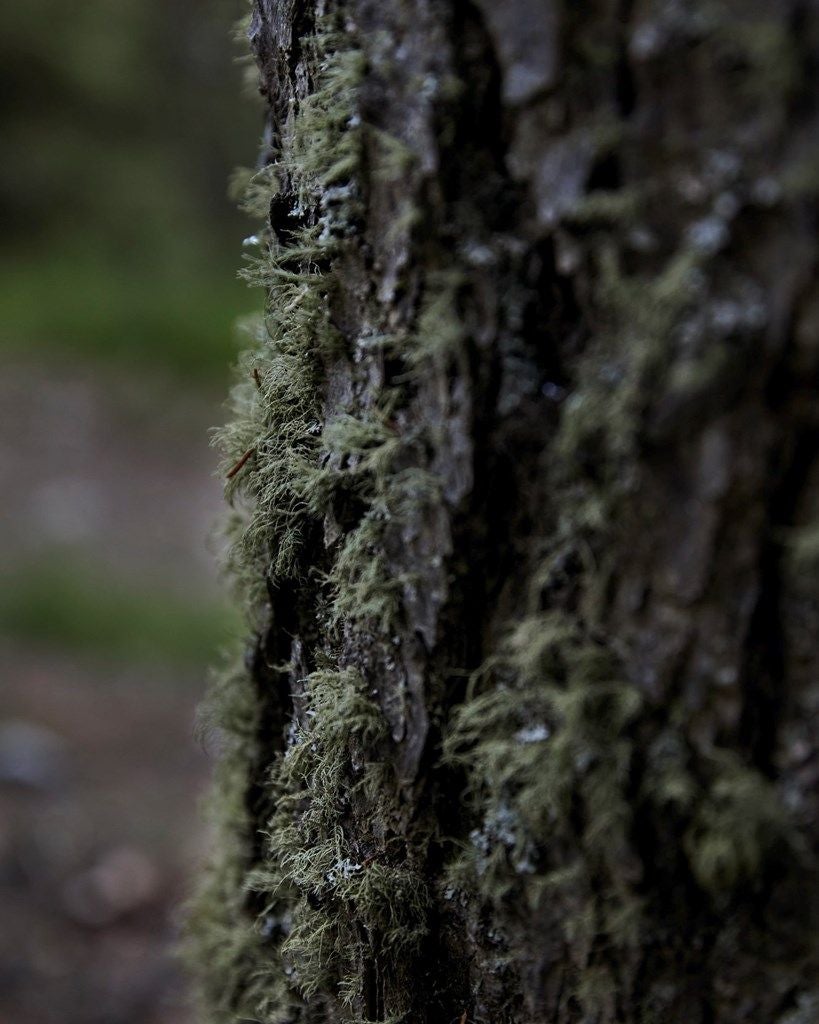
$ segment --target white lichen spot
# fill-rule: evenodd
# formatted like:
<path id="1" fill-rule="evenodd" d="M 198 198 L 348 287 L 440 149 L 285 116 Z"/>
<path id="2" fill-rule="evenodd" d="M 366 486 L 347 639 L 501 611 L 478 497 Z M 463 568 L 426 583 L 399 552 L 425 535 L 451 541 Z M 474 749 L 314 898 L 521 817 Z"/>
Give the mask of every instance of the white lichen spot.
<path id="1" fill-rule="evenodd" d="M 474 266 L 481 267 L 493 266 L 496 261 L 495 255 L 492 249 L 487 245 L 475 243 L 471 243 L 463 248 L 462 252 L 465 259 Z"/>
<path id="2" fill-rule="evenodd" d="M 741 318 L 741 310 L 736 302 L 727 301 L 715 301 L 712 305 L 710 311 L 711 325 L 718 334 L 729 335 L 737 328 Z"/>
<path id="3" fill-rule="evenodd" d="M 358 863 L 352 862 L 348 857 L 337 861 L 334 865 L 325 875 L 325 880 L 332 888 L 340 882 L 349 880 L 362 870 L 362 865 Z"/>
<path id="4" fill-rule="evenodd" d="M 439 84 L 437 78 L 433 75 L 429 74 L 424 77 L 420 92 L 421 96 L 425 99 L 432 99 L 437 95 L 439 88 Z"/>
<path id="5" fill-rule="evenodd" d="M 658 242 L 655 233 L 645 226 L 641 225 L 633 228 L 628 232 L 627 240 L 632 249 L 641 253 L 649 253 L 656 250 Z"/>
<path id="6" fill-rule="evenodd" d="M 658 55 L 664 47 L 667 41 L 666 33 L 660 23 L 647 21 L 637 26 L 633 32 L 629 41 L 629 52 L 632 57 L 639 61 L 647 60 Z"/>
<path id="7" fill-rule="evenodd" d="M 735 666 L 724 666 L 716 672 L 716 681 L 719 686 L 727 687 L 732 686 L 737 682 L 738 677 L 738 673 Z"/>
<path id="8" fill-rule="evenodd" d="M 582 251 L 579 245 L 575 243 L 572 239 L 560 237 L 557 239 L 556 254 L 556 267 L 559 273 L 565 276 L 570 276 L 577 272 L 581 265 L 582 261 Z"/>
<path id="9" fill-rule="evenodd" d="M 525 855 L 514 862 L 514 869 L 519 874 L 531 874 L 535 873 L 536 869 L 534 864 L 530 858 L 528 851 Z"/>
<path id="10" fill-rule="evenodd" d="M 762 206 L 769 207 L 775 205 L 781 198 L 782 188 L 775 179 L 769 176 L 757 179 L 753 184 L 751 191 L 751 196 L 752 200 Z"/>
<path id="11" fill-rule="evenodd" d="M 717 216 L 725 220 L 730 220 L 738 213 L 740 206 L 740 201 L 734 192 L 726 191 L 721 193 L 716 199 L 713 206 L 714 212 Z"/>
<path id="12" fill-rule="evenodd" d="M 469 837 L 470 841 L 475 849 L 484 854 L 488 853 L 489 849 L 489 837 L 482 829 L 474 829 L 470 832 Z"/>
<path id="13" fill-rule="evenodd" d="M 260 928 L 260 932 L 263 937 L 268 938 L 276 933 L 280 928 L 280 920 L 274 915 L 266 915 L 263 920 Z"/>
<path id="14" fill-rule="evenodd" d="M 679 176 L 675 182 L 676 188 L 681 197 L 691 204 L 700 203 L 704 201 L 707 195 L 707 189 L 705 184 L 701 178 L 691 173 L 684 173 Z"/>
<path id="15" fill-rule="evenodd" d="M 565 398 L 567 394 L 567 389 L 554 382 L 548 381 L 541 386 L 541 394 L 550 401 L 557 402 L 562 402 Z"/>
<path id="16" fill-rule="evenodd" d="M 734 151 L 717 149 L 709 152 L 706 162 L 706 174 L 715 184 L 735 179 L 739 175 L 742 165 L 740 157 Z"/>
<path id="17" fill-rule="evenodd" d="M 610 361 L 602 364 L 599 369 L 599 378 L 607 384 L 614 385 L 619 384 L 625 377 L 625 368 L 620 364 Z"/>
<path id="18" fill-rule="evenodd" d="M 515 739 L 520 743 L 527 744 L 545 741 L 550 737 L 551 732 L 548 726 L 544 723 L 539 723 L 522 728 L 515 733 Z"/>
<path id="19" fill-rule="evenodd" d="M 751 302 L 745 308 L 745 320 L 749 327 L 756 329 L 764 327 L 768 320 L 768 314 L 765 305 L 761 302 Z"/>
<path id="20" fill-rule="evenodd" d="M 723 220 L 716 216 L 710 216 L 697 221 L 690 225 L 686 232 L 686 239 L 692 247 L 703 254 L 712 255 L 718 252 L 728 242 L 729 236 L 728 228 Z"/>

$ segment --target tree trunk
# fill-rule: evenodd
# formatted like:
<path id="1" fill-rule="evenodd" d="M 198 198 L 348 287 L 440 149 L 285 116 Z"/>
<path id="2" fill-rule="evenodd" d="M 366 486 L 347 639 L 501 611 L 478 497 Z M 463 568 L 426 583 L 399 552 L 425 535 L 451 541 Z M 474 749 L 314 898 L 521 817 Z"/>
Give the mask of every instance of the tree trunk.
<path id="1" fill-rule="evenodd" d="M 213 807 L 218 827 L 214 859 L 190 918 L 191 944 L 211 1020 L 238 1022 L 627 1022 L 631 1024 L 808 1024 L 819 1019 L 816 862 L 819 816 L 819 587 L 814 570 L 819 544 L 817 224 L 819 8 L 806 0 L 565 4 L 550 0 L 255 0 L 248 30 L 269 108 L 261 168 L 247 180 L 246 205 L 265 219 L 246 273 L 266 289 L 266 307 L 240 367 L 235 418 L 221 434 L 234 520 L 231 562 L 253 629 L 245 662 L 216 683 L 212 708 L 223 746 Z"/>

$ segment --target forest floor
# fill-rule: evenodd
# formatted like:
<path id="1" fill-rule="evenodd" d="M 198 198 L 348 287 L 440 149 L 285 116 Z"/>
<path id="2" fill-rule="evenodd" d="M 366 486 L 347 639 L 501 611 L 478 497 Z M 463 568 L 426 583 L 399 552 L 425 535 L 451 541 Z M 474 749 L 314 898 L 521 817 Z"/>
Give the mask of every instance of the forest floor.
<path id="1" fill-rule="evenodd" d="M 123 371 L 18 360 L 1 368 L 0 400 L 5 426 L 0 443 L 2 505 L 0 623 L 0 1024 L 187 1024 L 192 1020 L 183 975 L 173 953 L 182 903 L 206 843 L 198 806 L 209 772 L 209 758 L 195 734 L 195 714 L 216 649 L 235 628 L 216 577 L 215 557 L 206 540 L 223 504 L 206 430 L 223 417 L 217 398 Z"/>

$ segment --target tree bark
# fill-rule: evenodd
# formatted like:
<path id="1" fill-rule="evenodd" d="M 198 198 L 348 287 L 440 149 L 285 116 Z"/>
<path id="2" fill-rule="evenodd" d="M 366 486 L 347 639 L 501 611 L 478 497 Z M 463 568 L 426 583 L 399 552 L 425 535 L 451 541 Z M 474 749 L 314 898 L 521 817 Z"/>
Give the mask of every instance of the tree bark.
<path id="1" fill-rule="evenodd" d="M 818 6 L 794 0 L 564 4 L 551 0 L 255 0 L 248 30 L 269 112 L 263 154 L 245 201 L 265 219 L 247 270 L 268 296 L 238 374 L 235 418 L 221 434 L 234 520 L 231 562 L 252 626 L 245 663 L 216 682 L 212 704 L 223 747 L 215 796 L 216 852 L 189 921 L 207 1014 L 216 1021 L 582 1022 L 644 1024 L 807 1024 L 819 1019 L 816 862 L 819 815 L 818 409 L 819 309 L 816 268 Z"/>

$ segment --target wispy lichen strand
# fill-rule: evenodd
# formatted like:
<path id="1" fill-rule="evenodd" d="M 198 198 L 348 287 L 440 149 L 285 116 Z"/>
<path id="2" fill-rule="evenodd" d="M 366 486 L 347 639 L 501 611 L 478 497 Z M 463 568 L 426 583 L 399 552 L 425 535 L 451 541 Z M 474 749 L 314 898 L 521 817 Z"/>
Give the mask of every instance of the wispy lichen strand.
<path id="1" fill-rule="evenodd" d="M 263 215 L 274 200 L 288 209 L 288 228 L 279 234 L 266 225 L 251 241 L 260 247 L 243 274 L 266 293 L 265 314 L 244 327 L 250 343 L 239 364 L 230 423 L 216 434 L 231 506 L 229 570 L 244 603 L 250 625 L 262 636 L 269 627 L 269 593 L 292 581 L 302 586 L 311 572 L 315 613 L 331 637 L 350 622 L 385 630 L 398 611 L 402 581 L 392 577 L 380 545 L 384 524 L 398 520 L 433 486 L 407 461 L 408 441 L 399 442 L 388 420 L 401 389 L 389 389 L 369 414 L 335 413 L 325 423 L 322 393 L 327 367 L 342 343 L 329 315 L 336 286 L 334 267 L 347 245 L 355 244 L 353 225 L 360 203 L 361 128 L 355 100 L 363 59 L 347 39 L 326 30 L 302 41 L 314 83 L 291 116 L 277 161 L 245 180 L 245 207 Z M 214 1021 L 256 1020 L 271 1024 L 292 1020 L 307 1006 L 334 996 L 344 1020 L 360 1020 L 366 964 L 378 960 L 381 972 L 401 969 L 424 936 L 428 896 L 422 878 L 397 837 L 390 837 L 390 818 L 398 816 L 398 788 L 387 752 L 390 740 L 383 714 L 357 670 L 339 665 L 332 641 L 309 655 L 323 667 L 301 677 L 293 661 L 269 667 L 295 686 L 289 726 L 278 740 L 279 752 L 261 749 L 259 711 L 247 669 L 231 670 L 215 680 L 211 708 L 217 730 L 226 736 L 212 805 L 217 811 L 216 855 L 191 912 L 189 928 L 192 959 L 199 965 L 204 1007 Z M 355 502 L 360 514 L 341 533 L 322 573 L 304 561 L 305 540 L 341 500 Z M 247 805 L 249 787 L 260 787 L 271 815 L 260 834 Z M 385 1005 L 383 1019 L 397 1019 L 406 1007 Z M 351 836 L 352 820 L 369 823 Z"/>

